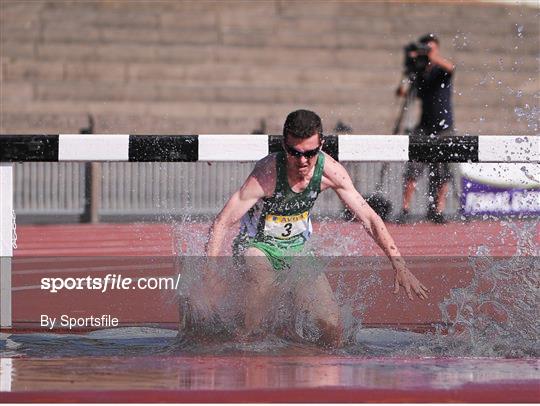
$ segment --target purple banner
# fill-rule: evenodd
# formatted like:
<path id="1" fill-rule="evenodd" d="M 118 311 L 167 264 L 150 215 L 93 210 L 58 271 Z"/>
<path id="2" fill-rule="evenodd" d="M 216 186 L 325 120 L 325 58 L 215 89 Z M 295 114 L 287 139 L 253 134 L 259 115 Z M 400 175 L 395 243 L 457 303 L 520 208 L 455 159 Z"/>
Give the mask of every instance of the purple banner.
<path id="1" fill-rule="evenodd" d="M 525 189 L 497 187 L 472 180 L 463 177 L 462 182 L 461 205 L 462 214 L 467 216 L 480 215 L 492 215 L 496 216 L 517 215 L 540 215 L 540 189 Z"/>

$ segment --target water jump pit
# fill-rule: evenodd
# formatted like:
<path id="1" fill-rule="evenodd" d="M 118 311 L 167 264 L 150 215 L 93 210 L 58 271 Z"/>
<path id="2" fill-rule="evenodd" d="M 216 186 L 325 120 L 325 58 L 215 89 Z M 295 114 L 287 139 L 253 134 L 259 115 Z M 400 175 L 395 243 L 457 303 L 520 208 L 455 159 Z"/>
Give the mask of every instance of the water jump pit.
<path id="1" fill-rule="evenodd" d="M 539 225 L 533 221 L 472 221 L 468 223 L 389 225 L 389 229 L 414 273 L 431 289 L 428 301 L 408 300 L 403 293 L 393 296 L 391 267 L 357 222 L 327 222 L 316 224 L 314 245 L 318 264 L 328 277 L 340 304 L 348 341 L 341 348 L 325 348 L 271 334 L 252 341 L 239 341 L 225 337 L 193 339 L 177 333 L 183 319 L 180 293 L 187 277 L 174 289 L 111 289 L 106 292 L 60 288 L 56 293 L 41 288 L 41 279 L 115 275 L 135 280 L 189 273 L 187 267 L 198 267 L 208 223 L 160 224 L 18 226 L 17 248 L 13 260 L 13 328 L 1 333 L 0 379 L 3 402 L 350 402 L 536 402 L 540 397 L 538 349 L 538 322 L 533 315 L 538 302 L 538 267 Z M 119 320 L 118 326 L 42 326 L 40 317 L 44 314 L 59 321 L 64 313 L 75 319 L 85 319 L 93 315 L 111 315 Z"/>

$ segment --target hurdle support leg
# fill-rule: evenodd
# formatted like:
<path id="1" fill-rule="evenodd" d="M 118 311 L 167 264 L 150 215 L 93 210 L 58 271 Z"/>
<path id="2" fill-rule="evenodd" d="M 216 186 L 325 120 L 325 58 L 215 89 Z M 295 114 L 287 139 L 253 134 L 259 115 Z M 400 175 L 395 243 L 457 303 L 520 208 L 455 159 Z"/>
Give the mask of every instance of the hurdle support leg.
<path id="1" fill-rule="evenodd" d="M 10 328 L 12 325 L 12 297 L 11 270 L 13 251 L 13 163 L 0 163 L 0 328 Z"/>

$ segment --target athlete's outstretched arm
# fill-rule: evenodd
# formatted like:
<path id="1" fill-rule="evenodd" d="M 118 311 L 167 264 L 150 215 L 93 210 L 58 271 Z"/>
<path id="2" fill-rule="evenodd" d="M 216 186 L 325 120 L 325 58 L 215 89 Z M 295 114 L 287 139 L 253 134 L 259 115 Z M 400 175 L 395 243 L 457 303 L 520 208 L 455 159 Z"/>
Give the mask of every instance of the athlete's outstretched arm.
<path id="1" fill-rule="evenodd" d="M 207 244 L 206 249 L 207 256 L 219 256 L 222 249 L 225 237 L 228 232 L 256 202 L 266 194 L 268 189 L 268 182 L 265 170 L 267 166 L 267 161 L 266 159 L 259 162 L 253 171 L 241 187 L 230 198 L 214 221 L 211 227 Z"/>
<path id="2" fill-rule="evenodd" d="M 374 211 L 355 188 L 349 175 L 343 166 L 330 157 L 324 171 L 325 180 L 328 184 L 338 195 L 344 203 L 356 216 L 360 220 L 367 231 L 385 253 L 390 260 L 395 271 L 394 293 L 398 293 L 400 285 L 403 286 L 409 298 L 413 299 L 412 293 L 413 291 L 422 299 L 426 299 L 428 291 L 408 269 L 394 241 L 382 220 Z"/>
<path id="3" fill-rule="evenodd" d="M 244 183 L 241 188 L 232 195 L 214 221 L 211 227 L 206 247 L 206 253 L 208 257 L 218 257 L 222 251 L 226 236 L 232 226 L 256 203 L 258 199 L 264 196 L 264 183 L 268 181 L 264 176 L 264 166 L 259 162 L 253 171 Z M 219 267 L 218 263 L 207 258 L 208 260 L 202 276 L 202 281 L 201 290 L 196 292 L 198 307 L 199 314 L 209 318 L 214 314 L 218 314 L 218 303 L 228 289 L 220 276 L 218 271 Z"/>

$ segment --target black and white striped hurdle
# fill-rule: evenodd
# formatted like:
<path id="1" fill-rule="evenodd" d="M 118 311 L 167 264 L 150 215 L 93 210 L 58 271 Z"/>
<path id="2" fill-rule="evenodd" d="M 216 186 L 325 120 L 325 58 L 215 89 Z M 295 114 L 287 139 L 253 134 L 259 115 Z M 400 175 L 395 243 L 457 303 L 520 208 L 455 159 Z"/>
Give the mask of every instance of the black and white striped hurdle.
<path id="1" fill-rule="evenodd" d="M 281 136 L 269 135 L 148 135 L 102 134 L 83 135 L 77 134 L 61 134 L 57 135 L 0 135 L 0 162 L 18 162 L 39 161 L 46 162 L 79 161 L 171 162 L 226 161 L 257 161 L 270 153 L 281 149 Z M 540 136 L 458 136 L 434 138 L 419 136 L 387 135 L 333 135 L 325 137 L 324 151 L 340 161 L 365 161 L 464 162 L 538 162 L 540 158 Z"/>
<path id="2" fill-rule="evenodd" d="M 59 134 L 55 135 L 0 135 L 0 327 L 10 327 L 12 323 L 11 300 L 11 259 L 13 255 L 13 165 L 18 162 L 114 161 L 135 162 L 189 162 L 212 161 L 256 161 L 271 153 L 281 149 L 282 136 L 269 135 L 146 135 L 100 134 L 83 135 L 77 134 Z M 323 150 L 338 160 L 363 162 L 392 161 L 476 163 L 538 163 L 540 159 L 540 136 L 457 136 L 432 139 L 418 136 L 388 135 L 339 135 L 326 137 Z"/>

